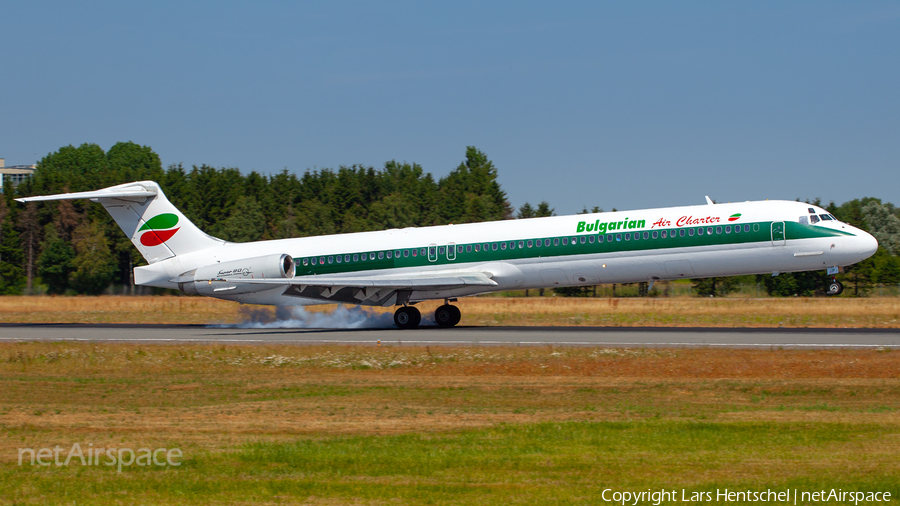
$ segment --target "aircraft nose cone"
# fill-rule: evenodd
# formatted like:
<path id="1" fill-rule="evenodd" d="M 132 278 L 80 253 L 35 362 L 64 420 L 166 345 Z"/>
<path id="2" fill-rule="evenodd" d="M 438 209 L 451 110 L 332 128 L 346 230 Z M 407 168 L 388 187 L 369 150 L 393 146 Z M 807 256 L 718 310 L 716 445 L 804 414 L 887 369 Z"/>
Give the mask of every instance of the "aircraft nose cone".
<path id="1" fill-rule="evenodd" d="M 867 232 L 861 231 L 858 239 L 859 243 L 860 260 L 863 260 L 872 256 L 877 251 L 878 245 L 876 238 Z"/>

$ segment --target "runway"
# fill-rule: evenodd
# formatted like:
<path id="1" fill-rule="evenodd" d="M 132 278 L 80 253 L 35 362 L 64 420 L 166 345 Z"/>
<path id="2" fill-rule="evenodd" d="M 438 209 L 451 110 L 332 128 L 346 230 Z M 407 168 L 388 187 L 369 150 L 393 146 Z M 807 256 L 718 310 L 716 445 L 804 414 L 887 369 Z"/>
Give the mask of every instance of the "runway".
<path id="1" fill-rule="evenodd" d="M 409 330 L 387 329 L 322 329 L 213 327 L 202 325 L 61 324 L 0 324 L 0 342 L 41 341 L 73 341 L 107 343 L 118 342 L 157 344 L 192 343 L 275 344 L 343 344 L 413 346 L 438 345 L 471 346 L 540 346 L 544 345 L 614 347 L 719 347 L 752 348 L 900 348 L 900 329 L 790 329 L 728 328 L 637 328 L 605 327 L 460 327 L 447 329 L 432 327 Z"/>

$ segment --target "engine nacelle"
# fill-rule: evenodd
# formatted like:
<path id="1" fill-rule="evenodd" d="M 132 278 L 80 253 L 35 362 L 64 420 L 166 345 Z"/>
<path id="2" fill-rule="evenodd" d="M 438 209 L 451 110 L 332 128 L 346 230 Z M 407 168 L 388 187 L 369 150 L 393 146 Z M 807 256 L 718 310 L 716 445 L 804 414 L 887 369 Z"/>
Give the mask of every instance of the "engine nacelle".
<path id="1" fill-rule="evenodd" d="M 252 292 L 274 288 L 270 285 L 241 283 L 230 282 L 234 280 L 269 279 L 284 279 L 294 277 L 295 273 L 294 263 L 292 257 L 286 254 L 270 255 L 213 264 L 182 274 L 177 280 L 179 287 L 183 292 L 222 297 L 232 294 Z"/>

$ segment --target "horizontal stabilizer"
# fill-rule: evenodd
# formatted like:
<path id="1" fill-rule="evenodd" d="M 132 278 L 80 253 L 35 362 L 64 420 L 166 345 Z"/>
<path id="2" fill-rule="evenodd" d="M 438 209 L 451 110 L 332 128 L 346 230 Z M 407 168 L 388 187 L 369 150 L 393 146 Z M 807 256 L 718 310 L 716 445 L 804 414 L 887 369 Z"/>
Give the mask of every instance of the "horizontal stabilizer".
<path id="1" fill-rule="evenodd" d="M 80 192 L 42 196 L 19 198 L 15 200 L 22 202 L 85 199 L 102 199 L 106 198 L 121 199 L 143 199 L 155 197 L 157 195 L 157 191 L 155 187 L 148 187 L 137 185 L 124 185 L 106 189 L 94 191 Z"/>

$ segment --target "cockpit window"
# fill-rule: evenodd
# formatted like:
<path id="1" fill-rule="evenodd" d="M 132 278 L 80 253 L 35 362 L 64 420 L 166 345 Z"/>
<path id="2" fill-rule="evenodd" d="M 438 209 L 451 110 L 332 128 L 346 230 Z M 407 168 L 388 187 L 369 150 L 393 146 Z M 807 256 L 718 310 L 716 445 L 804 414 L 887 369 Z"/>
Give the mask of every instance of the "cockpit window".
<path id="1" fill-rule="evenodd" d="M 808 212 L 811 214 L 815 214 L 816 212 L 814 208 L 808 208 Z"/>
<path id="2" fill-rule="evenodd" d="M 819 222 L 821 220 L 815 215 L 810 215 L 810 220 L 812 224 L 815 224 Z"/>
<path id="3" fill-rule="evenodd" d="M 799 219 L 799 223 L 802 224 L 807 225 L 809 224 L 809 220 L 807 216 L 800 216 Z"/>
<path id="4" fill-rule="evenodd" d="M 831 215 L 827 214 L 821 214 L 819 215 L 822 220 L 826 220 L 829 221 L 833 220 L 833 217 Z"/>

